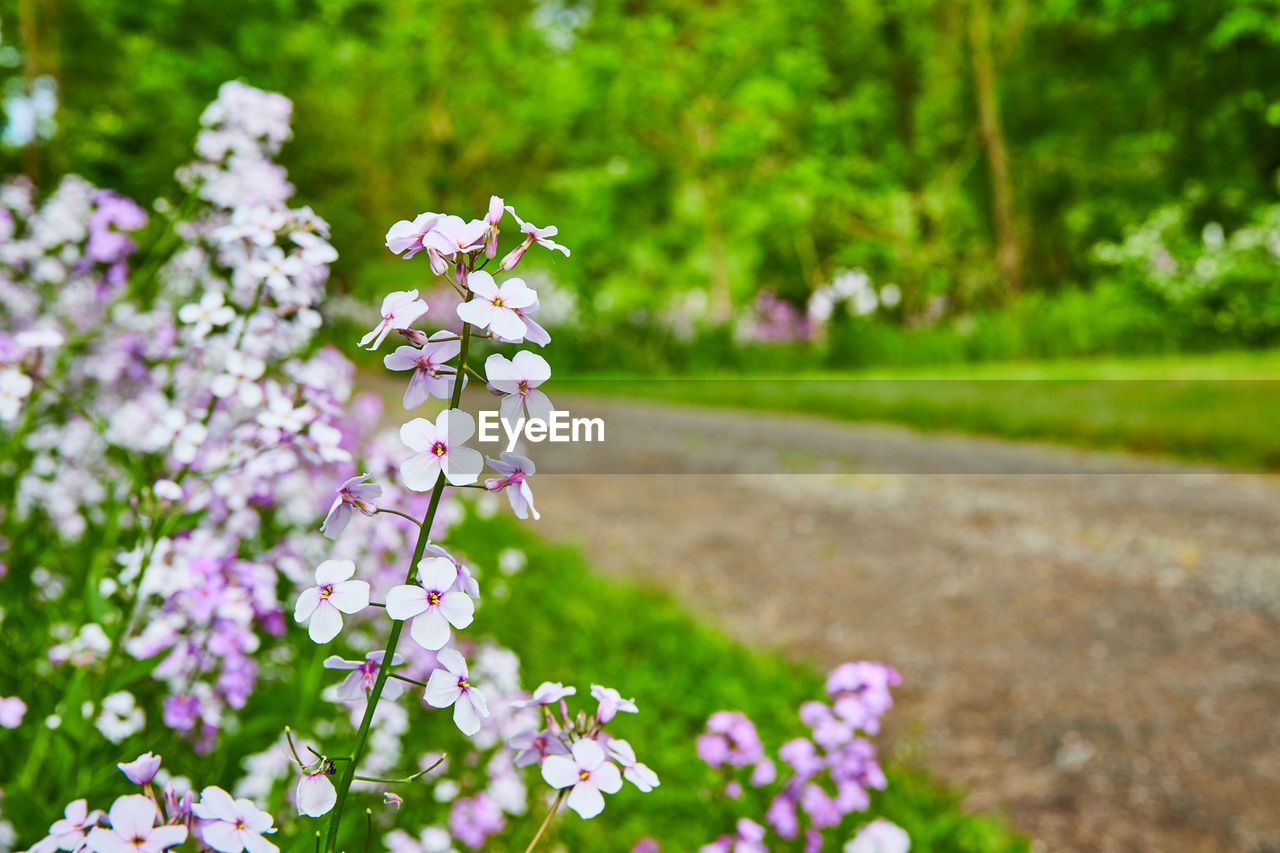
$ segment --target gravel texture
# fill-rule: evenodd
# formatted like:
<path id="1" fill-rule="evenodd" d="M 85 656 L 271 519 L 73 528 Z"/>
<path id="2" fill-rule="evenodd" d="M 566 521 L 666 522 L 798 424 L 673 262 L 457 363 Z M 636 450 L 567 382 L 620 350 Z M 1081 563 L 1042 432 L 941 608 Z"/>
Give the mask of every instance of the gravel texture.
<path id="1" fill-rule="evenodd" d="M 555 399 L 559 407 L 606 418 L 605 444 L 530 446 L 539 466 L 535 487 L 543 535 L 578 543 L 600 570 L 664 589 L 740 639 L 827 666 L 849 659 L 879 659 L 898 666 L 906 680 L 882 743 L 967 790 L 970 809 L 1003 813 L 1049 851 L 1280 851 L 1280 478 L 1195 469 L 1149 459 L 808 418 L 625 402 Z"/>

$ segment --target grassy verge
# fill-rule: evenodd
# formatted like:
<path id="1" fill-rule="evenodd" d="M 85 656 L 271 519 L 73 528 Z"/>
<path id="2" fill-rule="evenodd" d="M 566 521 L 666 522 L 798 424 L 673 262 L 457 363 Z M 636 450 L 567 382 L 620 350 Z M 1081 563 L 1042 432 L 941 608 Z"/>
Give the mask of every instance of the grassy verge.
<path id="1" fill-rule="evenodd" d="M 736 816 L 761 816 L 765 802 L 747 795 L 741 802 L 725 802 L 712 796 L 716 776 L 695 757 L 694 740 L 712 711 L 741 709 L 755 721 L 767 746 L 774 749 L 787 739 L 806 733 L 795 714 L 800 701 L 822 697 L 820 673 L 779 657 L 746 649 L 692 618 L 662 594 L 591 574 L 573 549 L 548 545 L 511 521 L 479 521 L 470 516 L 452 533 L 474 565 L 493 566 L 501 549 L 517 546 L 527 554 L 528 568 L 507 579 L 490 570 L 481 580 L 487 596 L 478 614 L 476 633 L 489 633 L 521 654 L 524 681 L 559 680 L 585 688 L 590 681 L 611 685 L 636 698 L 642 713 L 617 720 L 614 727 L 662 777 L 662 787 L 643 795 L 629 785 L 610 800 L 603 815 L 585 822 L 570 813 L 560 820 L 557 840 L 570 850 L 627 850 L 642 835 L 657 837 L 666 851 L 691 851 L 731 828 Z M 944 789 L 918 768 L 889 767 L 890 788 L 874 797 L 870 814 L 850 817 L 841 844 L 854 827 L 875 816 L 886 816 L 910 832 L 913 853 L 944 851 L 1002 853 L 1028 850 L 1027 844 L 996 818 L 964 814 L 957 793 Z M 515 839 L 527 838 L 540 815 L 528 818 L 524 834 L 516 826 Z"/>
<path id="2" fill-rule="evenodd" d="M 927 430 L 949 430 L 1021 439 L 1038 439 L 1090 447 L 1122 449 L 1263 470 L 1280 470 L 1280 350 L 1155 358 L 969 365 L 846 373 L 808 373 L 784 379 L 770 377 L 650 378 L 599 376 L 558 383 L 578 392 L 653 398 L 677 402 L 818 414 L 842 419 L 898 422 Z"/>

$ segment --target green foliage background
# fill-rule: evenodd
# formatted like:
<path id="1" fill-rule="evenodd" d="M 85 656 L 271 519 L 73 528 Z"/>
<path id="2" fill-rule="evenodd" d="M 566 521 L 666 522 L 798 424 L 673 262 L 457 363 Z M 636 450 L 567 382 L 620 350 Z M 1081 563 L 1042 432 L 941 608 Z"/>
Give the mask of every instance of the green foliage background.
<path id="1" fill-rule="evenodd" d="M 57 0 L 2 0 L 4 42 L 61 85 L 60 131 L 38 154 L 44 174 L 71 170 L 145 200 L 170 183 L 173 168 L 187 158 L 194 122 L 223 80 L 237 77 L 294 99 L 296 139 L 284 156 L 301 196 L 333 223 L 343 283 L 362 298 L 416 280 L 380 244 L 386 225 L 422 210 L 480 211 L 490 192 L 502 193 L 534 222 L 554 221 L 576 255 L 551 272 L 585 297 L 585 307 L 620 317 L 686 290 L 706 289 L 719 316 L 765 287 L 798 302 L 841 267 L 858 266 L 903 288 L 902 318 L 915 318 L 931 296 L 944 295 L 955 314 L 1006 304 L 1012 283 L 998 271 L 992 176 L 980 127 L 974 59 L 980 49 L 992 58 L 1024 290 L 1050 294 L 1112 275 L 1089 252 L 1099 241 L 1116 241 L 1160 206 L 1182 199 L 1188 234 L 1212 219 L 1232 230 L 1276 200 L 1272 176 L 1280 162 L 1279 0 L 805 0 L 528 2 L 323 0 Z M 1218 334 L 1246 344 L 1270 340 L 1232 327 Z M 5 172 L 23 168 L 23 151 L 0 153 Z M 1095 348 L 1123 349 L 1129 326 Z M 975 42 L 972 23 L 989 18 L 988 38 Z M 1162 304 L 1142 314 L 1139 327 L 1161 317 Z M 1197 345 L 1196 335 L 1174 336 L 1171 346 Z M 1274 270 L 1264 280 L 1275 303 Z M 1110 299 L 1086 311 L 1102 317 Z M 22 64 L 0 70 L 20 79 Z"/>

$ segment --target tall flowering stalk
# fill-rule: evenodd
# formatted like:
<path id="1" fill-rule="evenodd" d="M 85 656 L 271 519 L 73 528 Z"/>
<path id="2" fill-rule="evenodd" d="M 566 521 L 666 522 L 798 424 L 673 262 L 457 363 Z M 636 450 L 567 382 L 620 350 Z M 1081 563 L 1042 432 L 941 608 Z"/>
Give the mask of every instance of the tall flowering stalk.
<path id="1" fill-rule="evenodd" d="M 323 529 L 335 538 L 355 517 L 389 513 L 411 520 L 418 528 L 403 582 L 387 591 L 384 609 L 391 622 L 383 648 L 365 663 L 334 663 L 360 668 L 365 706 L 349 750 L 334 759 L 313 750 L 314 760 L 297 758 L 302 774 L 298 790 L 299 810 L 309 816 L 329 815 L 324 850 L 338 850 L 344 813 L 355 781 L 379 781 L 359 772 L 390 685 L 417 684 L 426 705 L 451 710 L 455 724 L 466 737 L 476 736 L 494 711 L 521 711 L 559 701 L 560 718 L 546 711 L 543 731 L 536 716 L 510 740 L 515 766 L 541 765 L 543 778 L 559 793 L 527 849 L 534 849 L 562 802 L 587 819 L 604 809 L 603 793 L 617 792 L 625 776 L 646 791 L 659 784 L 656 774 L 638 762 L 627 742 L 610 738 L 604 727 L 620 711 L 636 711 L 634 704 L 610 688 L 592 687 L 599 706 L 593 715 L 570 716 L 564 701 L 575 689 L 543 684 L 530 700 L 492 710 L 459 649 L 457 633 L 470 625 L 479 589 L 467 567 L 432 542 L 447 487 L 505 492 L 517 517 L 537 519 L 530 480 L 536 469 L 531 459 L 507 451 L 487 461 L 497 476 L 482 479 L 485 457 L 468 445 L 476 420 L 460 406 L 467 377 L 479 378 L 502 401 L 502 418 L 549 417 L 551 402 L 538 387 L 551 376 L 543 357 L 523 350 L 510 359 L 496 352 L 488 356 L 482 373 L 471 364 L 475 342 L 546 345 L 551 337 L 533 318 L 539 307 L 538 294 L 519 277 L 498 281 L 485 268 L 497 255 L 502 221 L 508 213 L 520 227 L 521 241 L 498 264 L 499 274 L 511 271 L 534 244 L 569 255 L 569 250 L 551 240 L 555 227 L 539 228 L 522 220 L 495 195 L 483 219 L 428 212 L 392 225 L 386 236 L 387 249 L 408 259 L 424 253 L 431 270 L 460 296 L 455 313 L 434 334 L 419 326 L 431 312 L 416 290 L 389 293 L 382 301 L 377 322 L 359 343 L 375 351 L 394 333 L 405 341 L 384 359 L 388 370 L 411 371 L 403 403 L 411 411 L 433 397 L 447 399 L 447 408 L 432 421 L 418 416 L 401 425 L 400 438 L 410 452 L 399 464 L 399 483 L 407 490 L 431 495 L 420 518 L 392 507 L 382 496 L 397 489 L 359 477 L 341 484 Z M 340 633 L 343 615 L 358 615 L 369 603 L 367 582 L 352 579 L 355 564 L 327 561 L 317 569 L 315 585 L 300 597 L 294 618 L 309 622 L 312 639 L 325 644 Z M 468 804 L 472 815 L 453 828 L 455 834 L 473 847 L 502 825 L 482 793 Z M 421 682 L 392 671 L 404 661 L 398 651 L 406 624 L 414 644 L 434 656 L 429 680 Z M 460 320 L 460 333 L 450 330 Z"/>

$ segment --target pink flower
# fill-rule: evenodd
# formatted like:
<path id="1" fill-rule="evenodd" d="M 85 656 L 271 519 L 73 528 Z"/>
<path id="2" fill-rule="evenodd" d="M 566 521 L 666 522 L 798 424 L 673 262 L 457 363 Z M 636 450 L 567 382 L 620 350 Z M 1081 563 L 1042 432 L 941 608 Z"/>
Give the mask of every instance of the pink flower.
<path id="1" fill-rule="evenodd" d="M 467 222 L 456 216 L 448 215 L 442 217 L 435 226 L 423 239 L 423 245 L 428 249 L 433 250 L 444 258 L 452 258 L 460 252 L 464 253 L 480 249 L 491 224 L 481 219 L 473 220 Z"/>
<path id="2" fill-rule="evenodd" d="M 479 731 L 481 718 L 487 717 L 489 713 L 484 697 L 469 682 L 466 662 L 456 650 L 446 647 L 437 652 L 437 661 L 440 667 L 431 672 L 424 695 L 425 702 L 436 708 L 454 707 L 453 720 L 463 734 L 469 736 Z"/>
<path id="3" fill-rule="evenodd" d="M 605 752 L 594 740 L 580 740 L 573 744 L 570 757 L 551 755 L 546 758 L 542 766 L 542 774 L 545 781 L 555 789 L 573 788 L 567 798 L 567 805 L 585 819 L 589 819 L 599 814 L 604 808 L 604 800 L 601 792 L 616 793 L 622 787 L 622 778 L 617 767 L 606 760 Z"/>
<path id="4" fill-rule="evenodd" d="M 509 339 L 498 336 L 498 340 L 508 343 L 516 343 L 527 342 L 536 344 L 540 346 L 545 346 L 550 342 L 551 338 L 548 332 L 534 320 L 532 315 L 538 311 L 540 306 L 535 292 L 534 300 L 529 306 L 516 309 L 515 312 L 524 323 L 525 331 L 523 336 Z"/>
<path id="5" fill-rule="evenodd" d="M 27 710 L 25 702 L 17 696 L 11 697 L 0 697 L 0 727 L 11 729 L 15 728 L 21 724 Z"/>
<path id="6" fill-rule="evenodd" d="M 79 799 L 67 805 L 64 810 L 64 817 L 53 823 L 49 829 L 49 835 L 30 848 L 30 853 L 52 853 L 56 850 L 77 851 L 84 849 L 87 829 L 95 827 L 105 815 L 101 810 L 88 811 L 86 799 Z"/>
<path id="7" fill-rule="evenodd" d="M 406 329 L 427 311 L 426 303 L 418 298 L 418 290 L 410 290 L 390 293 L 384 298 L 380 312 L 381 318 L 376 327 L 359 340 L 358 346 L 377 350 L 390 331 Z"/>
<path id="8" fill-rule="evenodd" d="M 525 519 L 532 513 L 534 519 L 539 520 L 540 516 L 533 504 L 533 496 L 527 478 L 536 472 L 534 463 L 526 457 L 511 452 L 503 451 L 497 460 L 486 456 L 487 463 L 502 476 L 485 480 L 485 488 L 495 492 L 505 490 L 511 507 L 518 518 Z"/>
<path id="9" fill-rule="evenodd" d="M 401 220 L 392 225 L 386 234 L 385 243 L 388 249 L 396 255 L 401 255 L 408 260 L 424 248 L 423 239 L 433 229 L 440 218 L 439 214 L 426 212 L 418 215 L 413 221 Z"/>
<path id="10" fill-rule="evenodd" d="M 305 770 L 296 788 L 296 805 L 300 814 L 311 817 L 319 817 L 327 813 L 335 806 L 337 798 L 336 791 L 328 776 L 333 764 L 322 760 L 314 771 Z"/>
<path id="11" fill-rule="evenodd" d="M 527 250 L 535 243 L 543 246 L 550 250 L 559 251 L 566 257 L 570 256 L 569 249 L 549 239 L 559 234 L 556 226 L 549 226 L 541 229 L 520 219 L 511 206 L 507 206 L 506 210 L 515 218 L 526 238 L 521 244 L 504 257 L 499 266 L 500 271 L 508 271 L 517 265 Z"/>
<path id="12" fill-rule="evenodd" d="M 221 853 L 278 853 L 278 846 L 264 839 L 262 835 L 276 832 L 271 815 L 257 807 L 247 798 L 234 799 L 226 792 L 214 785 L 202 789 L 200 801 L 192 805 L 192 813 L 199 819 L 198 832 L 205 845 Z"/>
<path id="13" fill-rule="evenodd" d="M 145 795 L 136 794 L 119 797 L 115 800 L 108 813 L 110 828 L 94 827 L 86 837 L 86 845 L 97 853 L 156 853 L 182 843 L 188 837 L 188 829 L 184 826 L 154 826 L 159 814 L 156 804 Z"/>
<path id="14" fill-rule="evenodd" d="M 353 670 L 339 686 L 337 693 L 339 700 L 352 701 L 367 697 L 374 687 L 386 651 L 379 650 L 367 653 L 364 661 L 347 661 L 333 654 L 323 661 L 324 668 L 338 670 Z M 388 678 L 384 685 L 382 696 L 390 701 L 398 698 L 403 693 L 403 683 L 396 679 Z M 391 666 L 400 666 L 405 659 L 397 653 L 392 659 Z"/>
<path id="15" fill-rule="evenodd" d="M 497 285 L 492 276 L 481 270 L 470 274 L 466 283 L 473 296 L 469 301 L 458 306 L 457 313 L 461 319 L 480 329 L 488 329 L 502 340 L 517 341 L 523 340 L 527 329 L 525 322 L 516 311 L 532 305 L 536 299 L 536 293 L 528 287 L 522 279 L 515 278 L 505 281 L 501 286 Z"/>
<path id="16" fill-rule="evenodd" d="M 622 739 L 609 737 L 606 744 L 607 753 L 610 758 L 623 768 L 622 772 L 623 778 L 635 785 L 641 791 L 647 793 L 660 785 L 660 780 L 656 773 L 646 765 L 637 761 L 635 752 L 628 742 Z"/>
<path id="17" fill-rule="evenodd" d="M 485 237 L 484 249 L 486 257 L 492 259 L 496 254 L 499 231 L 498 226 L 504 212 L 504 204 L 502 198 L 495 195 L 490 198 L 488 210 L 484 220 L 489 227 Z"/>
<path id="18" fill-rule="evenodd" d="M 551 368 L 544 358 L 532 352 L 519 351 L 512 360 L 498 353 L 489 356 L 485 363 L 486 377 L 491 390 L 505 396 L 500 405 L 501 417 L 514 425 L 526 412 L 528 417 L 549 422 L 554 407 L 545 393 L 536 389 L 551 377 Z"/>
<path id="19" fill-rule="evenodd" d="M 623 699 L 617 690 L 599 685 L 592 685 L 591 690 L 592 696 L 597 699 L 599 706 L 596 716 L 599 724 L 606 724 L 611 721 L 618 712 L 639 713 L 633 699 Z"/>
<path id="20" fill-rule="evenodd" d="M 442 649 L 450 639 L 450 625 L 460 630 L 471 624 L 474 612 L 474 602 L 466 593 L 453 588 L 457 577 L 457 570 L 452 560 L 442 557 L 427 557 L 418 562 L 419 584 L 394 586 L 386 594 L 386 609 L 388 616 L 395 620 L 412 619 L 410 630 L 412 638 L 423 648 L 433 651 Z"/>
<path id="21" fill-rule="evenodd" d="M 447 400 L 452 392 L 456 371 L 445 364 L 459 354 L 460 346 L 457 336 L 448 331 L 438 331 L 419 349 L 409 346 L 398 347 L 394 352 L 384 357 L 384 364 L 388 369 L 397 371 L 414 370 L 403 398 L 403 404 L 406 409 L 415 409 L 432 396 Z"/>
<path id="22" fill-rule="evenodd" d="M 474 433 L 474 421 L 471 415 L 460 409 L 450 409 L 439 414 L 434 424 L 422 418 L 415 418 L 401 426 L 400 433 L 402 442 L 416 453 L 401 463 L 400 469 L 405 485 L 410 489 L 423 492 L 431 490 L 442 472 L 449 483 L 456 486 L 468 485 L 476 482 L 483 467 L 483 456 L 477 451 L 463 445 Z"/>
<path id="23" fill-rule="evenodd" d="M 321 533 L 331 539 L 337 538 L 343 531 L 349 522 L 353 507 L 366 516 L 372 516 L 377 510 L 374 501 L 381 496 L 382 490 L 380 486 L 364 482 L 372 476 L 366 473 L 349 479 L 340 488 L 337 496 L 321 526 Z"/>
<path id="24" fill-rule="evenodd" d="M 142 786 L 149 784 L 155 776 L 161 765 L 161 758 L 149 752 L 137 757 L 134 761 L 127 763 L 118 763 L 117 767 L 125 774 L 127 778 L 135 784 Z"/>
<path id="25" fill-rule="evenodd" d="M 538 705 L 550 705 L 576 693 L 576 687 L 571 686 L 565 687 L 561 682 L 543 682 L 534 691 L 530 699 L 510 703 L 512 708 L 523 708 Z"/>
<path id="26" fill-rule="evenodd" d="M 350 580 L 356 572 L 354 562 L 347 560 L 326 560 L 317 567 L 315 575 L 317 585 L 306 589 L 300 594 L 295 607 L 295 620 L 299 623 L 310 620 L 309 635 L 314 642 L 321 644 L 329 643 L 341 630 L 343 624 L 342 613 L 355 614 L 368 607 L 370 586 L 366 581 Z"/>
<path id="27" fill-rule="evenodd" d="M 765 831 L 763 826 L 747 818 L 740 818 L 736 824 L 734 836 L 722 836 L 712 843 L 699 848 L 699 853 L 768 853 L 768 848 L 764 845 Z"/>

